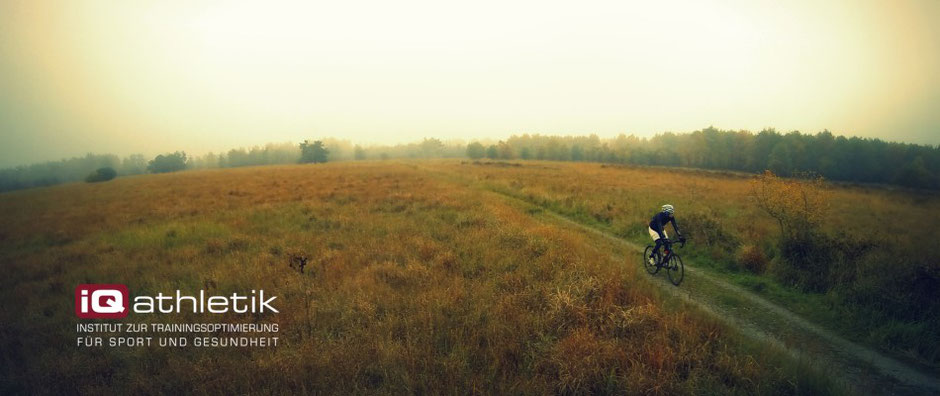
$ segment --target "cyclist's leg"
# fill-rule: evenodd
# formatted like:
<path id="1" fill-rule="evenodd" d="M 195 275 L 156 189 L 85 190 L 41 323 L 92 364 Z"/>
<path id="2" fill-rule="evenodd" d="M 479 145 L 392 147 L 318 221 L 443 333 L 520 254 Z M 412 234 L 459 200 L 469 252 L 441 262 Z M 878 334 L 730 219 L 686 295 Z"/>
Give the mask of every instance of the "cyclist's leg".
<path id="1" fill-rule="evenodd" d="M 659 234 L 652 228 L 654 227 L 647 227 L 647 232 L 648 230 L 650 234 L 650 238 L 653 238 L 653 243 L 654 241 L 657 245 L 653 247 L 653 251 L 649 253 L 651 258 L 652 256 L 656 254 L 656 250 L 659 249 Z"/>
<path id="2" fill-rule="evenodd" d="M 648 231 L 651 237 L 655 243 L 654 249 L 652 251 L 650 257 L 654 257 L 656 253 L 657 253 L 660 247 L 661 243 L 660 238 L 658 233 L 650 227 L 649 226 Z"/>
<path id="3" fill-rule="evenodd" d="M 656 265 L 660 267 L 666 267 L 668 259 L 671 254 L 671 244 L 669 240 L 665 238 L 663 238 L 657 241 L 662 246 L 664 250 L 662 253 L 658 253 L 658 256 Z"/>

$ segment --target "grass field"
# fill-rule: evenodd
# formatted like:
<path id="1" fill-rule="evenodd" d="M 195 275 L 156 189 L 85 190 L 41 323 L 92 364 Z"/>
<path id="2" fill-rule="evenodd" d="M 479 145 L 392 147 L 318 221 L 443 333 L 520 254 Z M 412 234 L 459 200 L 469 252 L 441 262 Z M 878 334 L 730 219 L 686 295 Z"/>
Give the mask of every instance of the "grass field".
<path id="1" fill-rule="evenodd" d="M 662 203 L 669 202 L 678 207 L 678 224 L 692 240 L 688 257 L 698 266 L 703 266 L 788 308 L 861 342 L 940 369 L 940 346 L 927 340 L 940 339 L 940 246 L 935 243 L 940 227 L 940 196 L 932 193 L 853 185 L 834 185 L 827 188 L 829 209 L 825 212 L 821 228 L 831 239 L 825 249 L 839 249 L 842 243 L 863 252 L 844 263 L 818 262 L 820 276 L 830 278 L 834 286 L 826 292 L 807 292 L 772 277 L 775 267 L 786 266 L 778 246 L 779 230 L 775 221 L 755 204 L 751 192 L 753 175 L 695 170 L 611 166 L 595 164 L 536 163 L 523 166 L 464 162 L 442 165 L 446 173 L 483 188 L 521 199 L 562 214 L 583 224 L 613 233 L 626 239 L 643 244 L 650 242 L 644 230 L 653 211 Z M 757 269 L 749 257 L 758 252 Z"/>
<path id="2" fill-rule="evenodd" d="M 833 382 L 775 348 L 750 341 L 712 317 L 660 292 L 636 263 L 616 261 L 590 238 L 536 219 L 510 195 L 644 244 L 647 217 L 666 200 L 677 206 L 679 223 L 693 237 L 692 259 L 738 282 L 754 286 L 793 309 L 873 343 L 930 361 L 931 347 L 904 337 L 931 334 L 923 318 L 895 319 L 889 330 L 860 318 L 872 305 L 818 306 L 813 302 L 837 300 L 828 294 L 807 295 L 735 266 L 738 244 L 753 244 L 773 254 L 774 224 L 747 200 L 747 178 L 696 172 L 543 162 L 486 165 L 457 161 L 374 162 L 277 166 L 129 177 L 98 184 L 77 184 L 0 194 L 0 259 L 5 275 L 0 282 L 5 303 L 0 307 L 3 393 L 193 392 L 210 394 L 323 392 L 330 393 L 724 393 L 820 394 L 841 392 Z M 135 293 L 208 290 L 219 294 L 261 289 L 278 296 L 279 315 L 223 314 L 211 321 L 279 323 L 281 345 L 266 349 L 86 349 L 75 346 L 74 286 L 83 283 L 124 283 Z M 903 245 L 920 247 L 925 261 L 938 257 L 929 233 L 939 224 L 940 202 L 936 197 L 852 187 L 834 189 L 834 215 L 825 227 L 846 232 L 869 232 Z M 129 322 L 206 323 L 206 316 L 186 313 L 154 316 L 131 314 Z M 309 258 L 303 273 L 291 265 L 293 256 Z M 912 221 L 922 225 L 923 232 L 910 232 Z M 836 319 L 845 312 L 860 312 L 859 316 Z"/>

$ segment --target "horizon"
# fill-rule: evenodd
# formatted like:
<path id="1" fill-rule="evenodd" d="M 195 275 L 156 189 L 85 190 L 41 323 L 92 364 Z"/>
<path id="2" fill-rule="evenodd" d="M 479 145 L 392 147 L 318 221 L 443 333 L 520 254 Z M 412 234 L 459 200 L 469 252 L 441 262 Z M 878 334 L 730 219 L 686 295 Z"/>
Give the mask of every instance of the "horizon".
<path id="1" fill-rule="evenodd" d="M 339 142 L 353 147 L 358 146 L 366 149 L 387 148 L 420 144 L 424 139 L 437 139 L 445 145 L 450 147 L 467 145 L 478 141 L 485 146 L 496 145 L 513 137 L 530 136 L 535 136 L 569 138 L 588 137 L 596 135 L 601 141 L 614 140 L 620 136 L 631 137 L 647 140 L 666 134 L 684 135 L 713 128 L 719 131 L 730 132 L 745 132 L 755 135 L 767 130 L 783 135 L 795 132 L 805 136 L 815 136 L 824 132 L 830 132 L 835 139 L 842 137 L 847 139 L 858 138 L 868 140 L 878 140 L 891 144 L 905 144 L 923 146 L 930 148 L 940 148 L 940 144 L 936 145 L 914 143 L 894 140 L 888 140 L 876 137 L 867 137 L 844 135 L 825 130 L 812 133 L 807 133 L 800 131 L 784 131 L 769 127 L 759 131 L 754 131 L 739 129 L 724 129 L 710 126 L 690 131 L 667 131 L 647 136 L 642 136 L 634 134 L 619 134 L 612 136 L 602 136 L 595 134 L 556 134 L 534 133 L 515 133 L 499 138 L 463 138 L 444 139 L 432 136 L 426 136 L 415 140 L 398 142 L 389 144 L 377 143 L 358 142 L 334 136 L 326 136 L 302 138 L 297 141 L 273 141 L 241 146 L 233 146 L 215 151 L 207 151 L 197 152 L 182 148 L 150 153 L 142 152 L 115 153 L 111 152 L 87 152 L 69 156 L 7 166 L 0 166 L 0 169 L 13 169 L 47 163 L 51 163 L 84 157 L 90 155 L 113 155 L 121 159 L 134 155 L 143 155 L 145 159 L 150 160 L 159 155 L 171 154 L 177 152 L 185 152 L 188 158 L 200 158 L 210 154 L 224 155 L 233 150 L 249 150 L 253 148 L 263 148 L 270 145 L 300 144 L 305 141 Z M 328 149 L 333 146 L 329 144 L 324 145 Z"/>
<path id="2" fill-rule="evenodd" d="M 900 2 L 695 2 L 665 5 L 597 1 L 574 6 L 537 2 L 491 2 L 451 6 L 424 1 L 314 5 L 297 2 L 222 5 L 205 2 L 175 4 L 132 2 L 117 4 L 83 1 L 65 4 L 11 1 L 0 6 L 0 169 L 82 156 L 88 153 L 127 155 L 184 151 L 195 155 L 324 136 L 365 146 L 407 144 L 423 139 L 496 141 L 523 134 L 614 137 L 623 134 L 647 138 L 664 133 L 689 133 L 709 125 L 755 133 L 767 128 L 813 135 L 827 129 L 835 135 L 936 146 L 940 141 L 940 73 L 940 29 L 928 17 L 940 14 L 940 3 L 921 0 Z"/>

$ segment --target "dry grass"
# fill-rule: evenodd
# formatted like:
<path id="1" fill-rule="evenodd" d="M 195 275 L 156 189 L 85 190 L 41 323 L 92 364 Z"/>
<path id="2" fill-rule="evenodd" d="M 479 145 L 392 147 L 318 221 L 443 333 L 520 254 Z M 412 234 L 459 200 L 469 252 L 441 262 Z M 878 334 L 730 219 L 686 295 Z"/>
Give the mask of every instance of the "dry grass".
<path id="1" fill-rule="evenodd" d="M 443 180 L 437 172 L 464 171 L 457 162 L 367 163 L 233 169 L 123 178 L 108 183 L 67 185 L 0 195 L 0 259 L 5 275 L 2 281 L 4 304 L 0 307 L 3 393 L 295 393 L 299 392 L 354 393 L 779 393 L 826 392 L 830 385 L 769 349 L 744 343 L 737 334 L 701 314 L 675 304 L 667 305 L 641 275 L 592 247 L 592 240 L 537 221 L 490 192 Z M 263 289 L 278 296 L 279 315 L 221 315 L 212 322 L 278 322 L 282 346 L 271 349 L 82 349 L 74 346 L 73 288 L 80 283 L 126 283 L 134 294 L 171 290 L 229 292 Z M 488 180 L 494 175 L 509 188 L 560 202 L 583 202 L 590 214 L 608 214 L 626 226 L 635 226 L 661 198 L 650 187 L 670 191 L 668 198 L 682 208 L 706 207 L 673 190 L 674 181 L 649 173 L 578 166 L 544 170 L 528 167 L 473 171 L 470 176 Z M 190 314 L 150 316 L 131 314 L 126 322 L 207 322 L 207 317 Z M 723 187 L 691 178 L 686 188 L 702 195 Z M 291 257 L 309 258 L 303 274 L 291 263 Z M 588 181 L 562 187 L 573 174 Z M 637 199 L 614 200 L 626 190 Z M 598 191 L 606 191 L 609 201 L 595 199 Z"/>
<path id="2" fill-rule="evenodd" d="M 851 253 L 863 252 L 840 263 L 821 261 L 814 264 L 825 268 L 832 278 L 824 281 L 835 286 L 825 294 L 807 295 L 786 286 L 772 287 L 774 280 L 770 273 L 783 273 L 788 264 L 781 259 L 778 245 L 780 226 L 752 198 L 752 176 L 736 173 L 681 169 L 634 167 L 593 164 L 525 161 L 523 167 L 478 166 L 467 162 L 439 163 L 433 168 L 448 177 L 522 199 L 640 243 L 647 243 L 646 225 L 654 212 L 664 203 L 675 204 L 679 226 L 692 240 L 688 253 L 694 264 L 709 266 L 733 277 L 795 310 L 866 343 L 940 367 L 940 346 L 928 341 L 940 337 L 940 247 L 935 241 L 940 230 L 940 198 L 937 194 L 899 189 L 841 184 L 825 186 L 828 208 L 820 218 L 813 218 L 830 239 L 821 243 L 823 249 L 846 249 Z"/>

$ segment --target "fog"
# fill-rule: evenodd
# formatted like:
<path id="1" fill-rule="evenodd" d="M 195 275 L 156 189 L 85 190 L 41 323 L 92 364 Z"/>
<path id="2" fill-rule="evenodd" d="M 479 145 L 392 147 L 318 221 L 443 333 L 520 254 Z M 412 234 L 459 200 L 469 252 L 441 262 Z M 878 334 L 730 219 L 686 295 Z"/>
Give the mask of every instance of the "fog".
<path id="1" fill-rule="evenodd" d="M 616 135 L 621 133 L 649 136 L 666 131 L 687 132 L 709 126 L 757 131 L 765 127 L 814 133 L 826 129 L 842 134 L 927 144 L 940 144 L 940 30 L 933 22 L 940 13 L 940 1 L 780 1 L 608 2 L 483 1 L 455 4 L 433 1 L 266 2 L 238 4 L 211 2 L 0 1 L 0 168 L 93 153 L 150 154 L 182 150 L 195 154 L 263 144 L 329 136 L 365 145 L 419 141 L 423 138 L 499 140 L 518 133 Z"/>

